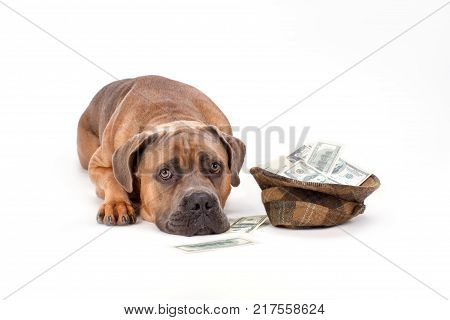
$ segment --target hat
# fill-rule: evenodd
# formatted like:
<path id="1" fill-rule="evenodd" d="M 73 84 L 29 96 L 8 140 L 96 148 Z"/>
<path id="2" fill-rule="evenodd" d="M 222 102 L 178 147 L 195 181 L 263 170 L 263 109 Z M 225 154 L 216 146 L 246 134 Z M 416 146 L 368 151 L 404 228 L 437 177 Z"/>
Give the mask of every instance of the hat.
<path id="1" fill-rule="evenodd" d="M 380 186 L 380 181 L 373 173 L 362 185 L 358 186 L 299 181 L 278 175 L 258 167 L 254 167 L 249 170 L 262 190 L 262 201 L 270 221 L 272 225 L 276 226 L 293 227 L 323 227 L 341 224 L 364 212 L 365 209 L 364 200 Z"/>

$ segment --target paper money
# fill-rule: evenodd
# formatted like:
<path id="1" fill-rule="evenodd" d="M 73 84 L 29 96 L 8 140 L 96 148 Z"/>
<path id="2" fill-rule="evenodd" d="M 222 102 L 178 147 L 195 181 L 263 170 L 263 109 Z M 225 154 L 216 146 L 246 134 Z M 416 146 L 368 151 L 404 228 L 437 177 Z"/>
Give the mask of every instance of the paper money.
<path id="1" fill-rule="evenodd" d="M 305 162 L 310 166 L 319 171 L 327 175 L 332 171 L 339 157 L 340 152 L 342 147 L 338 145 L 331 144 L 329 143 L 319 142 L 314 145 L 307 158 Z"/>
<path id="2" fill-rule="evenodd" d="M 331 178 L 341 184 L 357 186 L 361 185 L 370 175 L 370 174 L 356 167 L 341 159 L 339 159 L 330 175 Z"/>
<path id="3" fill-rule="evenodd" d="M 189 253 L 201 252 L 224 248 L 239 246 L 244 245 L 253 244 L 253 242 L 249 240 L 241 238 L 233 238 L 229 239 L 226 239 L 200 243 L 185 245 L 181 245 L 174 247 Z"/>
<path id="4" fill-rule="evenodd" d="M 339 146 L 323 142 L 319 142 L 314 145 L 303 145 L 297 149 L 284 159 L 281 157 L 276 160 L 276 162 L 271 162 L 267 169 L 272 172 L 289 178 L 301 181 L 359 186 L 368 178 L 371 174 L 351 164 L 339 157 L 340 151 L 343 149 Z M 318 169 L 328 170 L 332 167 L 330 171 L 321 171 Z M 288 165 L 280 165 L 283 163 L 288 163 Z"/>
<path id="5" fill-rule="evenodd" d="M 329 178 L 324 175 L 308 165 L 302 161 L 298 161 L 292 166 L 287 170 L 283 172 L 283 176 L 284 175 L 290 178 L 302 181 L 308 182 L 329 183 L 333 183 Z"/>
<path id="6" fill-rule="evenodd" d="M 288 168 L 288 163 L 289 165 L 292 164 L 288 161 L 286 159 L 284 156 L 281 156 L 276 159 L 269 162 L 262 166 L 262 168 L 271 172 L 275 174 L 278 174 L 284 170 Z"/>
<path id="7" fill-rule="evenodd" d="M 260 215 L 258 216 L 252 216 L 244 217 L 240 218 L 233 223 L 228 231 L 228 232 L 232 233 L 235 232 L 242 232 L 249 233 L 258 228 L 267 221 L 268 218 L 267 215 Z"/>
<path id="8" fill-rule="evenodd" d="M 300 160 L 305 161 L 310 152 L 312 148 L 312 146 L 310 145 L 303 145 L 297 149 L 286 158 L 292 163 L 294 163 Z"/>

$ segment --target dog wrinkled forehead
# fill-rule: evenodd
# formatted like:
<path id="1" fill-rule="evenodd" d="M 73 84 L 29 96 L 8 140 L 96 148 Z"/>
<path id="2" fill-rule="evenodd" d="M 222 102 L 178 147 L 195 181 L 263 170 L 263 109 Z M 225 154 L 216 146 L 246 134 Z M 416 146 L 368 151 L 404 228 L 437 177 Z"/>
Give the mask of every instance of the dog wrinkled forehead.
<path id="1" fill-rule="evenodd" d="M 180 143 L 187 148 L 192 148 L 206 145 L 215 144 L 219 145 L 221 142 L 220 137 L 212 131 L 203 126 L 203 127 L 198 126 L 194 127 L 188 126 L 181 126 L 183 127 L 178 127 L 172 130 L 166 131 L 164 137 L 161 141 L 161 143 Z"/>
<path id="2" fill-rule="evenodd" d="M 181 133 L 199 133 L 203 131 L 206 131 L 209 126 L 196 121 L 176 121 L 156 126 L 151 129 L 152 132 L 163 133 L 168 137 Z"/>
<path id="3" fill-rule="evenodd" d="M 174 159 L 178 159 L 187 166 L 196 163 L 200 154 L 208 154 L 211 158 L 215 158 L 228 164 L 228 156 L 226 148 L 223 144 L 221 139 L 213 132 L 206 130 L 202 127 L 181 126 L 174 129 L 170 129 L 164 132 L 153 146 L 147 146 L 144 153 L 141 157 L 145 167 L 156 167 L 166 162 Z"/>

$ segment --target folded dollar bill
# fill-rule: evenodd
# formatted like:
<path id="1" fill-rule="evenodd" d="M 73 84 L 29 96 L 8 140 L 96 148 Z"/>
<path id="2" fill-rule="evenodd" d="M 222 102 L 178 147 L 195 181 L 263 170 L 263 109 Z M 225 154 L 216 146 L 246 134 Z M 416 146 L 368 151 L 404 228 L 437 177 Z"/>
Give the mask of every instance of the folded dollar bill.
<path id="1" fill-rule="evenodd" d="M 208 251 L 217 249 L 224 248 L 239 246 L 244 245 L 253 244 L 253 242 L 249 240 L 241 238 L 233 238 L 229 239 L 225 239 L 213 241 L 199 243 L 186 245 L 181 245 L 174 247 L 188 253 L 194 253 Z"/>
<path id="2" fill-rule="evenodd" d="M 286 157 L 282 156 L 279 157 L 263 165 L 260 165 L 262 168 L 277 174 L 289 168 L 289 167 L 293 161 L 286 161 Z"/>
<path id="3" fill-rule="evenodd" d="M 330 178 L 340 184 L 358 186 L 362 184 L 371 174 L 364 171 L 351 164 L 341 159 L 339 159 L 330 175 Z"/>
<path id="4" fill-rule="evenodd" d="M 249 216 L 240 218 L 233 223 L 228 231 L 229 233 L 240 232 L 249 233 L 255 230 L 265 223 L 268 219 L 267 215 L 261 215 L 257 216 Z"/>
<path id="5" fill-rule="evenodd" d="M 328 175 L 333 169 L 339 157 L 342 147 L 337 145 L 332 144 L 323 142 L 317 142 L 312 148 L 307 156 L 305 162 L 311 167 L 326 175 Z"/>
<path id="6" fill-rule="evenodd" d="M 313 145 L 303 145 L 286 157 L 280 157 L 274 161 L 262 167 L 271 172 L 297 180 L 309 182 L 313 182 L 359 186 L 368 178 L 371 174 L 347 162 L 340 157 L 342 146 L 324 142 L 318 142 Z"/>
<path id="7" fill-rule="evenodd" d="M 297 149 L 286 158 L 292 163 L 294 163 L 300 160 L 305 161 L 309 154 L 312 148 L 312 146 L 310 145 L 303 145 Z"/>

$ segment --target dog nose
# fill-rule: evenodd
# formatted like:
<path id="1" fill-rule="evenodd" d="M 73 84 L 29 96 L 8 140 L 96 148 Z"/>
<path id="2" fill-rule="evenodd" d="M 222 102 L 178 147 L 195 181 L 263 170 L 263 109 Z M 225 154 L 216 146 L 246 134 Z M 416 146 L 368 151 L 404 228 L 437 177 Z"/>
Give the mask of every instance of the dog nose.
<path id="1" fill-rule="evenodd" d="M 218 203 L 215 197 L 205 192 L 195 192 L 185 198 L 185 209 L 192 213 L 206 213 L 215 209 L 218 207 Z"/>

